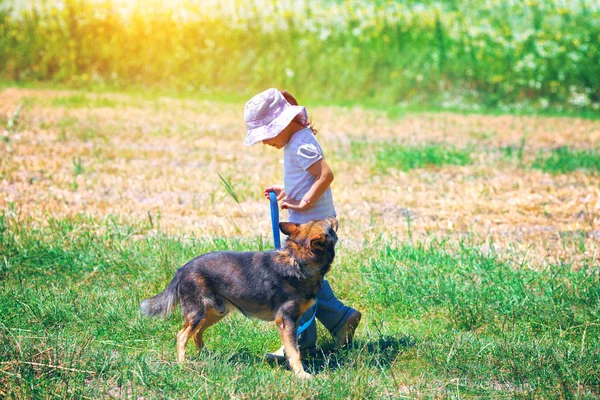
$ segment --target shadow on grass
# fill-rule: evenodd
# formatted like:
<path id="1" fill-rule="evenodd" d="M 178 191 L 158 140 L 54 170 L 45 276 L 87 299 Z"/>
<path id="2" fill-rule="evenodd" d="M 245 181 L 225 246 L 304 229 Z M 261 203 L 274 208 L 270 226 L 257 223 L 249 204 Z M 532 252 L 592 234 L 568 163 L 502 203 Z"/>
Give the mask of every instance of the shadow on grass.
<path id="1" fill-rule="evenodd" d="M 361 366 L 376 366 L 380 368 L 388 368 L 401 352 L 416 346 L 416 340 L 409 335 L 393 336 L 386 335 L 368 340 L 355 339 L 350 347 L 335 351 L 331 345 L 318 348 L 316 354 L 302 361 L 306 371 L 312 374 L 318 374 L 325 371 L 334 371 L 345 367 L 352 368 L 355 363 L 359 362 Z M 190 361 L 201 361 L 206 362 L 208 357 L 213 362 L 240 365 L 255 366 L 265 362 L 271 365 L 283 368 L 288 368 L 287 362 L 268 359 L 264 356 L 248 348 L 242 348 L 233 354 L 220 354 L 205 348 L 201 354 L 193 352 L 187 354 Z"/>
<path id="2" fill-rule="evenodd" d="M 416 345 L 414 338 L 408 335 L 403 335 L 398 337 L 386 335 L 372 340 L 363 340 L 355 339 L 350 347 L 346 349 L 335 351 L 332 349 L 324 349 L 316 354 L 316 356 L 304 361 L 304 365 L 308 367 L 309 372 L 317 374 L 325 370 L 334 371 L 348 364 L 352 365 L 357 359 L 362 358 L 361 365 L 384 367 L 390 366 L 400 353 Z"/>
<path id="3" fill-rule="evenodd" d="M 323 348 L 319 348 L 314 355 L 302 361 L 303 365 L 307 371 L 312 374 L 318 374 L 324 371 L 334 371 L 347 365 L 352 365 L 357 359 L 362 358 L 361 365 L 384 367 L 390 366 L 400 353 L 407 349 L 414 347 L 417 344 L 412 336 L 404 335 L 399 337 L 389 336 L 384 336 L 377 339 L 368 341 L 360 340 L 355 340 L 349 348 L 337 351 L 329 346 Z M 250 363 L 263 361 L 264 359 L 255 355 L 248 351 L 244 351 L 230 358 L 229 362 L 239 362 Z M 287 367 L 287 362 L 278 362 L 274 360 L 270 360 L 267 362 L 283 367 Z"/>

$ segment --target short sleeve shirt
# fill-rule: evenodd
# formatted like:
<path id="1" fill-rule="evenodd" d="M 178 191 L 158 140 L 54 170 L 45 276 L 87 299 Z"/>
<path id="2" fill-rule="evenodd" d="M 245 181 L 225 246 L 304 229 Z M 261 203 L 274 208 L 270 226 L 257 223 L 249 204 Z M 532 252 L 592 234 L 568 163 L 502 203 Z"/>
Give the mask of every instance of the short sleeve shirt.
<path id="1" fill-rule="evenodd" d="M 306 170 L 316 162 L 324 158 L 321 147 L 314 134 L 308 127 L 295 133 L 291 138 L 284 148 L 284 183 L 287 196 L 300 201 L 310 189 L 317 179 Z M 321 197 L 306 211 L 299 211 L 289 210 L 289 222 L 302 223 L 307 222 L 313 219 L 324 219 L 328 217 L 336 215 L 332 197 L 330 186 Z"/>

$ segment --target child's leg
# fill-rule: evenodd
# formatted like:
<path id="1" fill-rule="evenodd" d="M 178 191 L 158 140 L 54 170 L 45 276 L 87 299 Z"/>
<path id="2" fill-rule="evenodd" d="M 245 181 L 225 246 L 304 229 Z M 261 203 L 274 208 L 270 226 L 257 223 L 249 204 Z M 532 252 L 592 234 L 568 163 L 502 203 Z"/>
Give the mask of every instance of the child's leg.
<path id="1" fill-rule="evenodd" d="M 321 288 L 317 294 L 318 305 L 316 318 L 303 333 L 299 337 L 298 343 L 301 350 L 315 348 L 317 338 L 316 319 L 318 319 L 335 337 L 335 332 L 331 329 L 336 329 L 343 324 L 343 319 L 350 309 L 335 297 L 327 280 L 323 280 Z M 306 311 L 299 321 L 299 327 L 305 323 L 310 320 L 314 313 L 314 306 Z"/>
<path id="2" fill-rule="evenodd" d="M 330 332 L 334 338 L 339 339 L 338 345 L 343 345 L 345 338 L 337 338 L 340 329 L 349 329 L 346 323 L 349 317 L 353 318 L 352 325 L 350 329 L 354 330 L 360 321 L 360 313 L 354 309 L 343 304 L 340 300 L 336 298 L 327 280 L 323 280 L 321 288 L 317 294 L 318 303 L 316 317 Z M 313 349 L 316 345 L 317 335 L 316 320 L 315 320 L 300 334 L 298 341 L 300 350 Z M 312 318 L 314 311 L 314 306 L 307 310 L 300 320 L 299 326 L 301 326 Z"/>
<path id="3" fill-rule="evenodd" d="M 317 295 L 319 302 L 316 316 L 321 323 L 328 329 L 331 334 L 335 337 L 339 329 L 344 326 L 344 323 L 351 314 L 356 311 L 352 308 L 344 305 L 340 300 L 336 298 L 327 280 L 323 280 L 322 286 Z"/>

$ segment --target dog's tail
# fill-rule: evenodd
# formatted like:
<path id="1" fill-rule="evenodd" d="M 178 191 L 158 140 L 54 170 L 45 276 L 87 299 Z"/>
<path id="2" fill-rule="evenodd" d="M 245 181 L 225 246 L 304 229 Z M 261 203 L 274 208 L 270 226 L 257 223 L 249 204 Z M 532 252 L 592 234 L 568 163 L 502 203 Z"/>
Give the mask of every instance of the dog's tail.
<path id="1" fill-rule="evenodd" d="M 148 299 L 142 300 L 140 307 L 142 314 L 149 316 L 155 316 L 168 317 L 178 302 L 177 289 L 177 275 L 164 291 Z"/>

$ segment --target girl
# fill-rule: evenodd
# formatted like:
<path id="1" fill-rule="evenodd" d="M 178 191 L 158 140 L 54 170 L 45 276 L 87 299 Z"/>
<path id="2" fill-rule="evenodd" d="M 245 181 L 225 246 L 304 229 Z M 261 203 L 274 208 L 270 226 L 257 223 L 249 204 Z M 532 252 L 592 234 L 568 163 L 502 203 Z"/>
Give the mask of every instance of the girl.
<path id="1" fill-rule="evenodd" d="M 269 191 L 275 191 L 278 200 L 282 200 L 281 208 L 289 210 L 289 222 L 304 223 L 314 219 L 324 219 L 330 216 L 336 216 L 330 185 L 333 180 L 333 173 L 324 158 L 320 145 L 315 137 L 316 131 L 307 117 L 306 109 L 298 104 L 294 97 L 286 91 L 280 91 L 272 88 L 256 95 L 245 104 L 245 120 L 248 128 L 245 144 L 251 146 L 258 142 L 284 150 L 284 185 L 273 185 L 264 190 L 265 197 L 269 198 Z M 336 347 L 341 347 L 350 342 L 361 318 L 361 313 L 345 305 L 335 297 L 328 282 L 324 280 L 321 288 L 317 295 L 318 302 L 316 316 L 335 338 Z M 315 352 L 316 336 L 316 324 L 314 320 L 299 338 L 299 347 L 303 355 L 309 355 Z M 285 361 L 284 347 L 275 352 L 267 354 L 267 358 Z M 301 318 L 300 325 L 310 320 L 314 313 L 314 308 L 310 308 Z"/>

